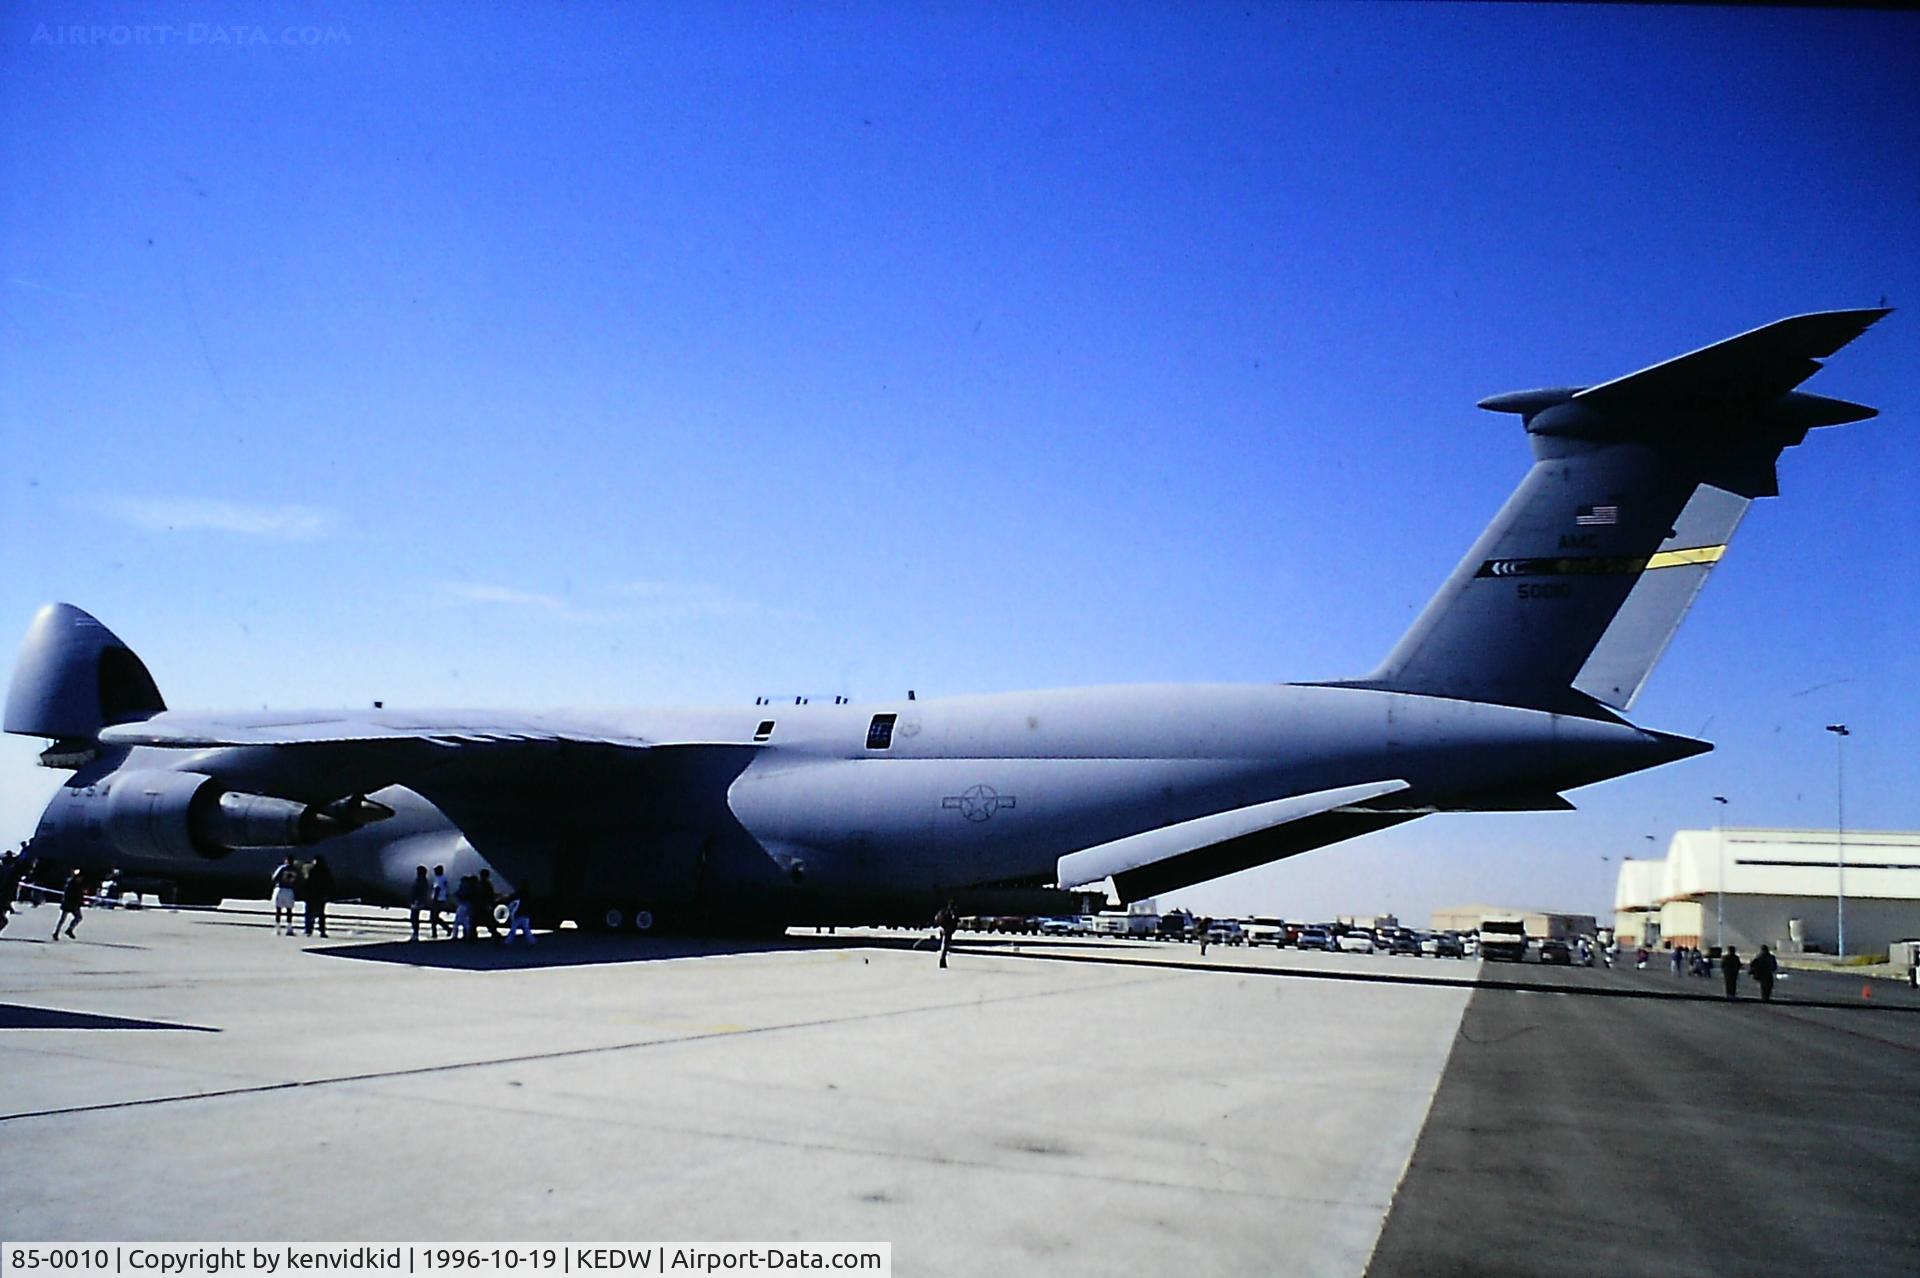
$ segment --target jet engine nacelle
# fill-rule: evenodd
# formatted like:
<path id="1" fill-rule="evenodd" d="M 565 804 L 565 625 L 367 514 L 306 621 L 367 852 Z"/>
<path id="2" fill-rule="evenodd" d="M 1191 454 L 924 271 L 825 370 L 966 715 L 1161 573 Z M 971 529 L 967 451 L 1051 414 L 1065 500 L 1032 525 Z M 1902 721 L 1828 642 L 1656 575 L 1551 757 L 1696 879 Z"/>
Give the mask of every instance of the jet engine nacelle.
<path id="1" fill-rule="evenodd" d="M 315 843 L 392 815 L 392 809 L 357 795 L 322 805 L 225 789 L 214 776 L 183 771 L 146 770 L 117 774 L 110 783 L 105 800 L 105 833 L 126 855 L 174 859 L 221 857 L 236 849 L 288 847 Z"/>

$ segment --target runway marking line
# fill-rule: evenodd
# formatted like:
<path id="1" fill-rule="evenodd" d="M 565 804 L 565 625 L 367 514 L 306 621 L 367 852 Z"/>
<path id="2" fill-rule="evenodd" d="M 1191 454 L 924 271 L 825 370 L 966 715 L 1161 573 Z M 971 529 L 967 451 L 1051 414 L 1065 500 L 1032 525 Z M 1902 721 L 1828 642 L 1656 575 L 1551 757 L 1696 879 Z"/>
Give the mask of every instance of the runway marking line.
<path id="1" fill-rule="evenodd" d="M 1167 980 L 1164 976 L 1151 975 L 1101 986 L 1096 990 L 1064 989 L 1033 991 L 842 1016 L 601 1045 L 318 1078 L 289 1080 L 205 1091 L 0 1114 L 0 1124 L 30 1119 L 73 1115 L 279 1092 L 308 1088 L 377 1081 L 500 1066 L 539 1062 L 796 1030 L 811 1029 L 1065 995 L 1079 995 Z"/>

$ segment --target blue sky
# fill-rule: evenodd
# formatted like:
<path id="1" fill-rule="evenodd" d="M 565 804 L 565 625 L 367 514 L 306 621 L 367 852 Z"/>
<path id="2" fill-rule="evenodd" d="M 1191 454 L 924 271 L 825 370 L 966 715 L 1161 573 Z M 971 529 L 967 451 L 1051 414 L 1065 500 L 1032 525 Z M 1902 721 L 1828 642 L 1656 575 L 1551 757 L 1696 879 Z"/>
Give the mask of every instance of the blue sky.
<path id="1" fill-rule="evenodd" d="M 1391 644 L 1526 470 L 1522 432 L 1473 401 L 1514 388 L 1601 380 L 1799 310 L 1920 302 L 1920 24 L 1912 14 L 1425 5 L 800 6 L 19 4 L 0 19 L 0 626 L 58 598 L 92 610 L 141 651 L 173 706 L 706 704 L 777 694 L 923 695 L 1111 682 L 1309 679 L 1365 672 Z M 1581 814 L 1435 819 L 1179 895 L 1200 908 L 1307 915 L 1480 899 L 1597 908 L 1617 857 L 1662 851 L 1673 828 L 1711 823 L 1721 793 L 1736 824 L 1831 824 L 1834 720 L 1848 721 L 1848 826 L 1920 829 L 1920 731 L 1914 725 L 1920 560 L 1910 528 L 1916 329 L 1909 309 L 1846 349 L 1808 389 L 1880 406 L 1880 420 L 1820 433 L 1783 461 L 1784 500 L 1759 503 L 1642 701 L 1641 722 L 1716 740 L 1716 754 L 1574 795 Z M 15 738 L 0 744 L 0 842 L 24 837 L 52 780 Z"/>

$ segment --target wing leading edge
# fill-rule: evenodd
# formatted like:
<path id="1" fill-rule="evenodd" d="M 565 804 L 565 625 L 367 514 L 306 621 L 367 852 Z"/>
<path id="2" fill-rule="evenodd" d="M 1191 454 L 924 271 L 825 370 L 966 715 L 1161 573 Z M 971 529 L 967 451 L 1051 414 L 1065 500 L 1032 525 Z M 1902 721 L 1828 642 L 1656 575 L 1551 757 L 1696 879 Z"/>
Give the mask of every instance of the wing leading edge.
<path id="1" fill-rule="evenodd" d="M 312 746 L 384 742 L 419 742 L 445 747 L 513 742 L 561 742 L 645 749 L 658 743 L 587 722 L 546 715 L 456 711 L 419 714 L 401 711 L 343 712 L 272 712 L 210 715 L 168 711 L 139 722 L 103 728 L 98 737 L 104 744 L 187 749 Z"/>
<path id="2" fill-rule="evenodd" d="M 762 747 L 736 741 L 645 738 L 584 717 L 513 713 L 372 711 L 362 712 L 162 713 L 146 720 L 100 730 L 102 744 L 207 752 L 193 764 L 267 794 L 323 799 L 347 792 L 369 793 L 391 783 L 413 787 L 480 784 L 495 789 L 541 775 L 543 763 L 563 771 L 588 766 L 625 769 L 668 751 L 721 748 L 752 752 Z"/>

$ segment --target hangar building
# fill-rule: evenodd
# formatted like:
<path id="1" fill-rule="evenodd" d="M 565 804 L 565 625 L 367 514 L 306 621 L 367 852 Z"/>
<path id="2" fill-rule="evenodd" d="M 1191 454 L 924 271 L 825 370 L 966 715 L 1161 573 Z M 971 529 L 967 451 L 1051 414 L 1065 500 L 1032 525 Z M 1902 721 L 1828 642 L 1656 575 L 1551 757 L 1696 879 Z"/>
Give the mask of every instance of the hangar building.
<path id="1" fill-rule="evenodd" d="M 1920 833 L 1728 828 L 1676 831 L 1665 858 L 1623 860 L 1616 885 L 1615 929 L 1621 945 L 1732 945 L 1749 954 L 1763 942 L 1783 953 L 1837 953 L 1839 900 L 1844 876 L 1846 939 L 1849 954 L 1884 953 L 1895 940 L 1920 936 Z"/>
<path id="2" fill-rule="evenodd" d="M 1526 936 L 1536 939 L 1567 939 L 1594 935 L 1597 922 L 1592 915 L 1488 904 L 1469 904 L 1435 908 L 1430 919 L 1433 931 L 1475 932 L 1485 920 L 1519 920 L 1523 922 Z"/>

